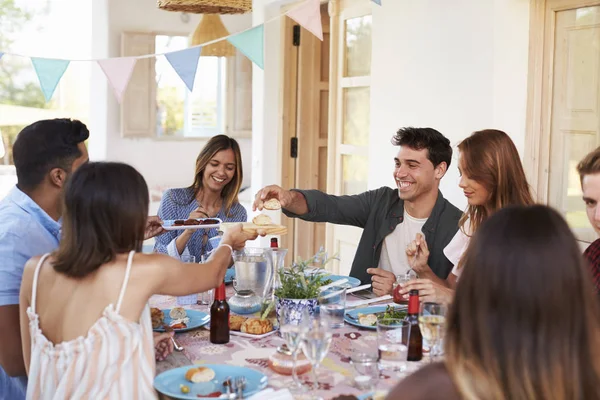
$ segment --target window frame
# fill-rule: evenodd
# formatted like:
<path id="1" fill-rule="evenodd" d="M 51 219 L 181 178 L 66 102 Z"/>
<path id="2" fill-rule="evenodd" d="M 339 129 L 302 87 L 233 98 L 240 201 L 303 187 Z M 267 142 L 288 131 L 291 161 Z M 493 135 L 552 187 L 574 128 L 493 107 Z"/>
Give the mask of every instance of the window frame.
<path id="1" fill-rule="evenodd" d="M 156 92 L 157 88 L 155 70 L 156 57 L 138 59 L 133 75 L 146 68 L 151 69 L 142 89 L 148 93 L 149 98 L 148 105 L 141 105 L 152 110 L 150 121 L 142 121 L 146 126 L 142 129 L 136 129 L 130 128 L 132 120 L 135 116 L 134 110 L 139 109 L 140 105 L 135 103 L 140 97 L 132 95 L 131 82 L 124 94 L 121 106 L 121 135 L 125 138 L 147 138 L 156 141 L 204 141 L 213 136 L 222 133 L 237 139 L 244 138 L 251 138 L 252 132 L 251 104 L 252 100 L 252 74 L 247 82 L 239 82 L 238 70 L 239 58 L 243 58 L 241 64 L 250 63 L 250 72 L 253 64 L 238 50 L 235 56 L 227 58 L 225 69 L 225 88 L 220 101 L 225 110 L 222 116 L 224 120 L 224 130 L 215 129 L 213 134 L 186 136 L 159 136 L 156 128 L 157 114 Z M 147 32 L 134 32 L 124 31 L 121 36 L 121 56 L 138 56 L 156 53 L 155 48 L 156 36 L 173 36 L 190 37 L 185 33 L 159 31 Z M 249 126 L 245 126 L 241 129 L 236 129 L 239 116 L 235 107 L 239 95 L 249 96 L 250 108 L 244 111 L 249 115 Z M 135 37 L 145 39 L 148 46 L 141 51 L 137 51 L 127 44 Z M 240 84 L 245 84 L 251 92 L 240 94 L 237 89 Z M 184 126 L 188 122 L 185 115 Z M 148 63 L 141 63 L 147 59 Z M 190 98 L 188 93 L 186 100 Z"/>

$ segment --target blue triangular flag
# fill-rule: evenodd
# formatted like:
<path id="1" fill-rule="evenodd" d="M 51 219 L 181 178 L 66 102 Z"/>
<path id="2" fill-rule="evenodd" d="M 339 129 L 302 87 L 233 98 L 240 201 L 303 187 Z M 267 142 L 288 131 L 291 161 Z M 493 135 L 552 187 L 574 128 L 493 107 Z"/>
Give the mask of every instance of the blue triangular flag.
<path id="1" fill-rule="evenodd" d="M 36 58 L 32 57 L 31 60 L 40 82 L 41 89 L 47 102 L 50 100 L 59 82 L 67 68 L 70 62 L 69 60 L 50 59 L 42 58 Z"/>
<path id="2" fill-rule="evenodd" d="M 201 46 L 200 46 L 190 48 L 165 54 L 166 58 L 191 92 L 193 90 L 198 62 L 201 50 Z"/>
<path id="3" fill-rule="evenodd" d="M 381 6 L 382 4 L 381 5 L 381 0 L 372 0 L 373 2 Z"/>
<path id="4" fill-rule="evenodd" d="M 251 29 L 228 38 L 227 40 L 258 66 L 262 69 L 264 69 L 264 25 L 262 24 Z"/>

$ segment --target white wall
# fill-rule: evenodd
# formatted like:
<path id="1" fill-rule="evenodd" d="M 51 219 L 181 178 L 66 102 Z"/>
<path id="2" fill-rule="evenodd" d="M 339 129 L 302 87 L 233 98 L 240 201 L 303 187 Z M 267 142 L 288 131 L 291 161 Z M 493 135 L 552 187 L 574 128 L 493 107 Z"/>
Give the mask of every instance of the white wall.
<path id="1" fill-rule="evenodd" d="M 502 129 L 510 134 L 522 153 L 524 142 L 528 57 L 529 0 L 386 0 L 381 7 L 373 5 L 373 44 L 371 86 L 371 139 L 369 175 L 369 188 L 392 185 L 393 157 L 397 149 L 390 145 L 389 139 L 401 126 L 429 126 L 437 129 L 447 136 L 454 145 L 473 131 L 488 128 Z M 265 75 L 270 78 L 254 82 L 255 119 L 262 118 L 260 132 L 254 131 L 256 140 L 260 134 L 266 141 L 276 141 L 280 134 L 278 130 L 280 115 L 273 115 L 272 106 L 279 103 L 279 80 L 270 77 L 278 76 L 281 59 L 277 23 L 271 23 L 266 30 L 266 60 Z M 458 174 L 455 161 L 442 183 L 442 189 L 446 197 L 461 209 L 467 204 L 458 186 Z M 262 22 L 266 12 L 272 12 L 283 2 L 270 0 L 254 0 L 254 23 Z M 266 171 L 263 164 L 262 171 L 253 170 L 253 190 L 258 190 L 263 183 L 270 183 L 277 179 L 271 165 Z M 259 151 L 260 143 L 254 143 L 254 152 Z"/>
<path id="2" fill-rule="evenodd" d="M 120 107 L 99 68 L 95 72 L 95 98 L 92 122 L 95 147 L 91 154 L 93 158 L 127 162 L 137 168 L 144 176 L 150 187 L 178 187 L 190 185 L 193 178 L 196 156 L 207 141 L 201 140 L 179 140 L 126 139 L 121 137 L 120 118 Z M 133 32 L 154 32 L 166 34 L 189 35 L 195 30 L 201 17 L 195 14 L 189 14 L 190 22 L 184 23 L 181 18 L 181 13 L 165 11 L 158 9 L 155 1 L 141 0 L 94 0 L 96 15 L 94 33 L 94 58 L 120 56 L 121 33 L 126 31 Z M 250 26 L 252 16 L 248 15 L 224 16 L 222 20 L 231 34 L 245 29 Z M 242 152 L 245 175 L 244 186 L 250 185 L 252 150 L 251 139 L 238 139 Z"/>

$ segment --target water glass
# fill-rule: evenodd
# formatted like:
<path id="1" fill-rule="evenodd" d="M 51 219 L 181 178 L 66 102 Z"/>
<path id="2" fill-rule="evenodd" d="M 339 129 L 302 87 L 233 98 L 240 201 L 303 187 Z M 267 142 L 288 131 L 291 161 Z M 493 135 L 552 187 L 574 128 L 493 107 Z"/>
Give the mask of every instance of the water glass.
<path id="1" fill-rule="evenodd" d="M 304 333 L 308 330 L 309 322 L 303 320 L 309 318 L 308 314 L 301 314 L 301 320 L 297 322 L 294 312 L 291 308 L 282 308 L 280 319 L 281 323 L 279 328 L 280 334 L 285 341 L 289 350 L 292 354 L 292 372 L 293 384 L 288 388 L 293 392 L 303 392 L 304 388 L 297 375 L 296 369 L 297 361 L 297 357 L 300 350 L 300 346 Z"/>
<path id="2" fill-rule="evenodd" d="M 301 346 L 303 352 L 306 357 L 312 364 L 313 383 L 314 399 L 320 399 L 320 397 L 316 396 L 316 391 L 319 387 L 318 376 L 318 367 L 326 356 L 328 352 L 333 336 L 332 332 L 329 329 L 327 323 L 323 323 L 323 320 L 319 319 L 313 319 L 310 324 L 310 329 L 302 335 Z"/>
<path id="3" fill-rule="evenodd" d="M 319 309 L 320 314 L 329 325 L 332 328 L 340 328 L 344 326 L 344 320 L 346 300 L 346 292 L 348 288 L 347 286 L 338 286 L 336 287 L 332 287 L 321 292 L 318 297 Z"/>
<path id="4" fill-rule="evenodd" d="M 388 318 L 378 320 L 377 325 L 378 358 L 380 370 L 390 370 L 402 372 L 406 370 L 407 364 L 408 347 L 410 331 L 410 322 L 399 319 Z"/>
<path id="5" fill-rule="evenodd" d="M 378 355 L 373 352 L 366 352 L 363 350 L 353 351 L 351 358 L 351 362 L 357 374 L 354 379 L 355 384 L 358 389 L 362 390 L 375 391 L 379 379 L 380 373 L 378 366 Z"/>
<path id="6" fill-rule="evenodd" d="M 202 305 L 211 305 L 213 302 L 214 298 L 213 289 L 208 290 L 208 291 L 200 293 L 197 298 L 197 304 Z M 206 263 L 209 257 L 209 255 L 203 254 L 201 256 L 201 262 L 202 264 Z"/>
<path id="7" fill-rule="evenodd" d="M 189 294 L 191 295 L 182 296 L 178 296 L 177 299 L 177 304 L 181 306 L 196 304 L 198 299 L 198 294 Z M 195 263 L 195 256 L 189 255 L 181 255 L 180 260 L 185 263 Z"/>

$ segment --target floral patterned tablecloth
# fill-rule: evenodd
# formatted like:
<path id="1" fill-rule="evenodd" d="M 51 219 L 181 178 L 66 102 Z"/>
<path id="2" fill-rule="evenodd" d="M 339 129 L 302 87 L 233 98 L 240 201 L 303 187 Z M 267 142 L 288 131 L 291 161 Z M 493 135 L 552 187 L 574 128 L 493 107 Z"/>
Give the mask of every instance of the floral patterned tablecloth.
<path id="1" fill-rule="evenodd" d="M 212 344 L 209 340 L 209 332 L 205 327 L 188 332 L 176 334 L 175 339 L 185 350 L 181 353 L 175 353 L 164 361 L 157 362 L 157 374 L 175 367 L 194 364 L 225 364 L 249 367 L 260 371 L 269 377 L 269 386 L 275 389 L 288 387 L 292 380 L 291 376 L 282 375 L 269 368 L 268 363 L 269 358 L 284 341 L 277 332 L 260 340 L 231 335 L 229 343 L 222 345 Z M 353 386 L 353 379 L 356 373 L 350 361 L 350 357 L 353 351 L 377 352 L 377 339 L 375 331 L 358 328 L 347 324 L 342 328 L 334 330 L 333 340 L 328 354 L 319 367 L 319 386 L 318 394 L 326 400 L 343 394 L 357 396 L 365 393 L 357 388 Z M 170 308 L 176 305 L 176 297 L 166 296 L 153 296 L 150 301 L 151 307 Z M 405 374 L 394 376 L 381 376 L 376 390 L 387 391 L 397 383 Z M 208 306 L 192 305 L 183 307 L 208 312 Z M 409 363 L 407 374 L 413 372 L 423 363 Z M 301 381 L 312 383 L 312 373 L 307 373 L 300 376 Z M 228 296 L 232 294 L 229 287 Z"/>

